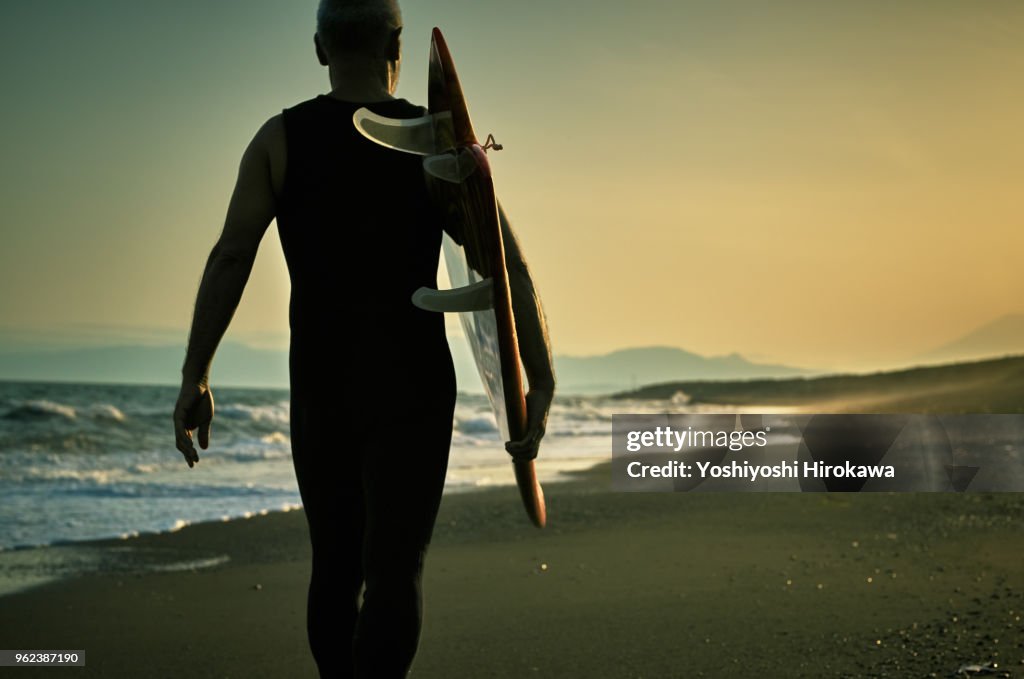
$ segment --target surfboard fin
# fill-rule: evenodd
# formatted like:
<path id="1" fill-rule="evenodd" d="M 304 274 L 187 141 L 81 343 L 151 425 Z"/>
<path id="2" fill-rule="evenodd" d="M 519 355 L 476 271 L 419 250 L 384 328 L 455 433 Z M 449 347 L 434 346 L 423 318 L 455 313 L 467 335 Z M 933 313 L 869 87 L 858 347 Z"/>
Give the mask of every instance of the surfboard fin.
<path id="1" fill-rule="evenodd" d="M 428 311 L 441 312 L 459 312 L 480 311 L 493 308 L 493 280 L 489 277 L 463 287 L 446 290 L 438 290 L 425 287 L 421 287 L 412 294 L 412 301 L 415 306 Z"/>
<path id="2" fill-rule="evenodd" d="M 459 184 L 463 182 L 477 170 L 478 166 L 473 153 L 467 149 L 461 149 L 456 153 L 446 153 L 435 155 L 431 155 L 423 159 L 423 168 L 426 173 L 436 178 L 450 183 Z"/>
<path id="3" fill-rule="evenodd" d="M 424 156 L 431 155 L 447 149 L 437 149 L 437 143 L 439 127 L 451 127 L 451 114 L 447 112 L 408 119 L 396 119 L 379 115 L 364 107 L 355 111 L 353 115 L 353 124 L 362 135 L 371 141 L 385 147 L 402 152 Z"/>

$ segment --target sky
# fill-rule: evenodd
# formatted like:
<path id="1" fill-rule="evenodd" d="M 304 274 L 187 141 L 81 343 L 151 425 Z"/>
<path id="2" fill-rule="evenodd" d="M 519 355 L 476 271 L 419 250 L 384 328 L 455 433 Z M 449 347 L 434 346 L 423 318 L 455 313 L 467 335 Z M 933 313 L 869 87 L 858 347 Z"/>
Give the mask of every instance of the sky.
<path id="1" fill-rule="evenodd" d="M 555 352 L 585 356 L 627 347 L 667 344 L 710 356 L 738 352 L 754 360 L 818 368 L 867 369 L 900 363 L 1003 315 L 1024 311 L 1024 205 L 1019 196 L 1024 180 L 1024 5 L 1016 0 L 958 1 L 933 0 L 814 2 L 742 0 L 606 3 L 572 0 L 502 3 L 481 0 L 407 0 L 404 8 L 404 63 L 398 95 L 423 103 L 430 28 L 440 25 L 454 54 L 478 134 L 494 133 L 505 149 L 491 158 L 499 194 L 519 235 L 548 316 Z M 0 333 L 31 344 L 184 342 L 203 264 L 219 233 L 242 151 L 262 122 L 284 108 L 328 90 L 327 75 L 313 54 L 315 0 L 239 0 L 156 2 L 117 0 L 8 0 L 0 4 L 0 204 L 4 212 L 0 267 Z M 270 227 L 228 338 L 262 347 L 286 346 L 288 279 L 275 229 Z"/>

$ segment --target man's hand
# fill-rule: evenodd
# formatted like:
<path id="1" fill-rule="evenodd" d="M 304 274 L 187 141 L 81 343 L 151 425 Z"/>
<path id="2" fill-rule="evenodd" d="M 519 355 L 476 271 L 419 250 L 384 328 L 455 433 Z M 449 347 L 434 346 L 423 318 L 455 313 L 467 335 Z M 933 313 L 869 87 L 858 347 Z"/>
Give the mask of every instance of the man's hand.
<path id="1" fill-rule="evenodd" d="M 526 396 L 527 414 L 527 429 L 523 438 L 515 441 L 506 442 L 505 449 L 517 461 L 534 459 L 537 455 L 540 442 L 545 433 L 548 414 L 553 398 L 553 390 L 539 388 L 530 390 Z"/>
<path id="2" fill-rule="evenodd" d="M 177 449 L 183 454 L 190 468 L 199 461 L 198 453 L 193 443 L 192 431 L 198 429 L 198 440 L 200 448 L 207 449 L 209 444 L 211 428 L 214 411 L 214 401 L 210 387 L 191 383 L 183 383 L 173 414 L 176 444 Z"/>

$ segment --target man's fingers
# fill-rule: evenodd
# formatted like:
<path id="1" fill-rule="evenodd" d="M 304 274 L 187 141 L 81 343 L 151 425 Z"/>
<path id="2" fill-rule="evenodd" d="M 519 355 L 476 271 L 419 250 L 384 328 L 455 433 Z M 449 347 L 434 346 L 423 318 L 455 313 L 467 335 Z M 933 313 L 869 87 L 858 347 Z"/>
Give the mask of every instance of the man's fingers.
<path id="1" fill-rule="evenodd" d="M 176 447 L 183 455 L 190 468 L 198 461 L 198 454 L 191 442 L 191 438 L 187 436 L 183 438 L 181 437 L 176 437 Z"/>
<path id="2" fill-rule="evenodd" d="M 191 432 L 186 428 L 184 413 L 176 409 L 174 416 L 174 422 L 176 447 L 183 455 L 190 468 L 198 461 L 198 454 L 192 442 Z"/>
<path id="3" fill-rule="evenodd" d="M 192 467 L 199 460 L 197 451 L 192 443 L 191 436 L 187 434 L 185 437 L 176 437 L 176 448 L 182 453 L 190 467 Z"/>
<path id="4" fill-rule="evenodd" d="M 537 457 L 537 450 L 536 446 L 531 446 L 513 447 L 510 443 L 506 445 L 506 451 L 511 455 L 514 460 L 519 461 L 532 460 Z"/>
<path id="5" fill-rule="evenodd" d="M 542 435 L 542 431 L 534 429 L 529 431 L 525 437 L 519 440 L 506 442 L 505 447 L 506 451 L 516 459 L 522 459 L 527 460 L 536 458 L 538 452 L 540 439 Z"/>
<path id="6" fill-rule="evenodd" d="M 207 421 L 207 422 L 200 424 L 198 431 L 198 440 L 200 448 L 204 450 L 208 448 L 210 439 L 212 424 L 212 420 Z"/>

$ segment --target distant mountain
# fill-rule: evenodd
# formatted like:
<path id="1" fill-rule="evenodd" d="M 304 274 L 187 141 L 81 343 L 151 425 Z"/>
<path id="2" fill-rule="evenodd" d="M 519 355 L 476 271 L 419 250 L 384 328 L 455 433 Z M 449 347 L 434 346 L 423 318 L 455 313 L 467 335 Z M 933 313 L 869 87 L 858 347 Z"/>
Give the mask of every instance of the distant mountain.
<path id="1" fill-rule="evenodd" d="M 564 393 L 610 393 L 652 383 L 685 380 L 715 380 L 797 376 L 811 374 L 807 370 L 781 365 L 756 364 L 735 353 L 718 357 L 705 357 L 681 349 L 669 347 L 647 347 L 618 350 L 604 355 L 581 357 L 555 356 L 555 367 L 560 391 Z"/>
<path id="2" fill-rule="evenodd" d="M 0 380 L 33 380 L 64 382 L 98 382 L 128 384 L 180 384 L 180 371 L 186 348 L 182 345 L 106 346 L 72 349 L 60 348 L 0 350 Z M 215 386 L 288 388 L 288 351 L 280 349 L 256 349 L 242 343 L 229 341 L 220 345 L 213 364 L 212 381 Z M 465 341 L 453 339 L 451 345 L 460 390 L 481 393 L 482 389 L 469 348 Z"/>
<path id="3" fill-rule="evenodd" d="M 33 380 L 67 382 L 98 382 L 128 384 L 180 384 L 180 370 L 186 348 L 182 345 L 128 346 L 91 347 L 78 349 L 54 348 L 32 350 L 24 349 L 0 351 L 0 380 Z M 279 349 L 257 349 L 238 342 L 224 342 L 218 350 L 213 364 L 212 381 L 215 386 L 288 388 L 288 351 Z M 480 394 L 482 389 L 468 345 L 462 340 L 452 339 L 451 348 L 458 378 L 459 389 Z"/>
<path id="4" fill-rule="evenodd" d="M 808 371 L 785 366 L 755 364 L 736 354 L 707 358 L 677 348 L 650 347 L 619 350 L 605 355 L 583 357 L 555 356 L 555 366 L 560 394 L 612 393 L 655 382 L 701 379 L 736 379 L 806 375 Z M 165 384 L 179 384 L 184 346 L 114 346 L 67 349 L 12 350 L 0 352 L 0 379 L 15 380 Z M 286 350 L 256 349 L 237 342 L 225 342 L 218 351 L 213 368 L 213 384 L 223 386 L 288 387 L 288 360 Z M 460 390 L 479 393 L 482 389 L 468 345 L 461 338 L 452 338 L 450 342 Z"/>
<path id="5" fill-rule="evenodd" d="M 1013 314 L 1001 317 L 976 329 L 957 339 L 918 356 L 918 359 L 926 361 L 943 361 L 964 360 L 1020 354 L 1024 354 L 1024 314 Z"/>

